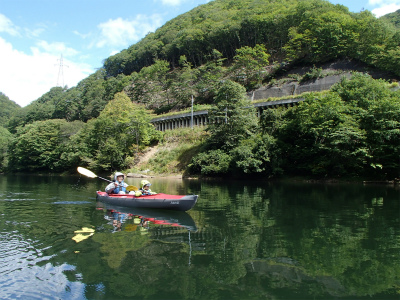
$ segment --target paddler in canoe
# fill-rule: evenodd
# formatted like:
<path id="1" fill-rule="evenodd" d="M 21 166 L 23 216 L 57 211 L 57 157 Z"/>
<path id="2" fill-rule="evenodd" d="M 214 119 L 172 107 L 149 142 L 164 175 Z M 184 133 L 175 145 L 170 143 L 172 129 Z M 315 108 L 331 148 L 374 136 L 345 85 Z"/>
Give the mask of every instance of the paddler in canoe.
<path id="1" fill-rule="evenodd" d="M 114 182 L 111 182 L 105 189 L 105 191 L 109 194 L 127 194 L 127 193 L 131 194 L 135 194 L 135 191 L 132 191 L 128 192 L 126 188 L 129 185 L 124 182 L 125 175 L 124 174 L 120 172 L 116 172 L 114 176 Z"/>

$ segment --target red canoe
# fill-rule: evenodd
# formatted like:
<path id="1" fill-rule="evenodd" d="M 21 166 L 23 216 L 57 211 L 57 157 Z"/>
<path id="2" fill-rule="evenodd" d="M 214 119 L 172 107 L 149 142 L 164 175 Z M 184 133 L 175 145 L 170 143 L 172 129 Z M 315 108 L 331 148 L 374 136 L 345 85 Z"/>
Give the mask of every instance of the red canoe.
<path id="1" fill-rule="evenodd" d="M 145 195 L 137 197 L 135 195 L 123 194 L 108 194 L 105 192 L 97 191 L 97 200 L 105 203 L 109 203 L 114 205 L 126 207 L 133 207 L 150 208 L 165 209 L 183 211 L 187 211 L 191 209 L 195 205 L 197 201 L 198 195 L 172 195 L 160 193 L 153 195 Z"/>

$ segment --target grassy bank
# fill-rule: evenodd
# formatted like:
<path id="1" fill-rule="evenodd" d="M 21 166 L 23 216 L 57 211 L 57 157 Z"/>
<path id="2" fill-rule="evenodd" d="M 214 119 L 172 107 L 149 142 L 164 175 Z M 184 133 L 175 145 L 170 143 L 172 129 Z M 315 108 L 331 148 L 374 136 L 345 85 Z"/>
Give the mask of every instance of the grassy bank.
<path id="1" fill-rule="evenodd" d="M 126 172 L 128 173 L 139 173 L 149 175 L 171 175 L 184 174 L 186 167 L 190 162 L 193 156 L 198 153 L 201 148 L 202 144 L 208 135 L 204 127 L 194 127 L 193 129 L 189 128 L 183 128 L 166 131 L 164 134 L 163 140 L 158 145 L 151 149 L 149 149 L 149 157 L 143 156 L 137 165 Z"/>

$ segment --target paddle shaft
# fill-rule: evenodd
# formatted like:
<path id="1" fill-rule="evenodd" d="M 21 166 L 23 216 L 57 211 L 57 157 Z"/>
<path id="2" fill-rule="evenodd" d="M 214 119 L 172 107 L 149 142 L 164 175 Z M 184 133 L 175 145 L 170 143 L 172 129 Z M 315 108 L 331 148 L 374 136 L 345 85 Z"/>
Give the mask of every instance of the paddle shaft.
<path id="1" fill-rule="evenodd" d="M 107 179 L 99 176 L 96 176 L 101 179 L 102 179 L 111 183 L 114 183 L 114 181 L 110 180 Z M 123 187 L 127 188 L 121 184 L 119 184 L 119 186 Z"/>
<path id="2" fill-rule="evenodd" d="M 96 177 L 109 182 L 113 183 L 115 182 L 108 179 L 98 176 L 94 173 L 91 171 L 87 169 L 82 167 L 78 167 L 77 170 L 80 174 L 87 176 L 91 178 L 96 178 Z M 130 185 L 125 186 L 121 184 L 118 184 L 119 186 L 127 188 L 128 191 L 134 191 L 138 190 L 138 188 L 134 186 L 130 186 Z"/>
<path id="3" fill-rule="evenodd" d="M 113 181 L 108 179 L 98 176 L 97 177 L 99 178 L 109 182 L 115 182 Z"/>
<path id="4" fill-rule="evenodd" d="M 132 191 L 134 191 L 138 189 L 134 186 L 129 186 L 131 185 L 125 186 L 124 186 L 120 184 L 119 185 L 119 186 L 127 188 L 128 192 L 129 191 L 131 190 L 129 189 L 130 187 Z M 99 178 L 109 182 L 113 183 L 114 181 L 109 180 L 105 178 L 103 178 L 99 176 L 96 176 Z"/>

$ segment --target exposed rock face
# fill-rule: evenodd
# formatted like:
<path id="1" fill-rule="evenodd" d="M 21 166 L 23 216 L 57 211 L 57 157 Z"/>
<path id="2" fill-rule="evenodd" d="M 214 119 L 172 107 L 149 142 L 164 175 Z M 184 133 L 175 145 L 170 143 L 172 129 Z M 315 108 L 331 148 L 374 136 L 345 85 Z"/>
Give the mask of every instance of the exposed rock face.
<path id="1" fill-rule="evenodd" d="M 307 92 L 316 92 L 330 89 L 331 86 L 340 81 L 342 77 L 350 78 L 351 74 L 349 72 L 338 75 L 332 75 L 317 79 L 313 81 L 303 83 L 293 82 L 284 84 L 278 87 L 276 86 L 266 86 L 247 94 L 253 100 L 263 99 L 267 99 L 271 97 L 279 97 L 290 96 Z"/>
<path id="2" fill-rule="evenodd" d="M 286 83 L 278 85 L 272 85 L 264 86 L 258 89 L 248 93 L 248 95 L 252 100 L 267 99 L 271 97 L 281 97 L 290 96 L 307 92 L 316 92 L 330 89 L 332 85 L 340 81 L 343 77 L 350 78 L 352 72 L 360 72 L 367 73 L 376 79 L 380 78 L 385 79 L 398 79 L 389 72 L 374 69 L 359 61 L 346 59 L 341 59 L 335 61 L 323 64 L 317 67 L 321 70 L 321 78 L 300 82 L 294 80 L 292 75 L 302 76 L 312 69 L 310 66 L 293 68 L 287 71 L 287 73 L 277 80 L 284 78 L 286 79 Z M 333 73 L 336 75 L 328 75 Z"/>

